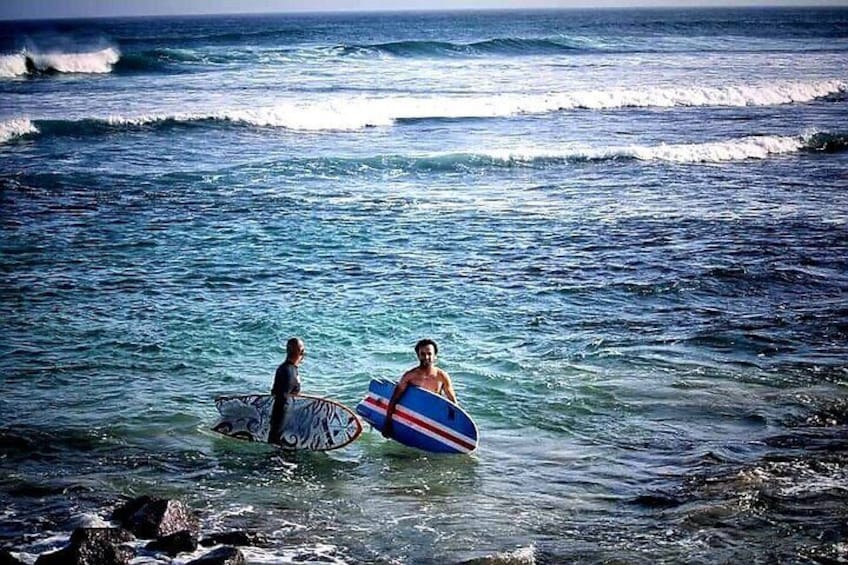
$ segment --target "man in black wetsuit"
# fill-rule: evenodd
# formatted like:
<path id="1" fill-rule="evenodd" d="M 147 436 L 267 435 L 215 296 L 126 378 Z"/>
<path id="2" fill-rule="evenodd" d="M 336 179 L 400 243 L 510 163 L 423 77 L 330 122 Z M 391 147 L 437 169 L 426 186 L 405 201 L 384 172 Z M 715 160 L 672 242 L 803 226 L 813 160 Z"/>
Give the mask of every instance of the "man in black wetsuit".
<path id="1" fill-rule="evenodd" d="M 298 372 L 298 368 L 306 352 L 304 342 L 296 336 L 288 340 L 286 346 L 286 360 L 277 368 L 271 393 L 274 397 L 274 404 L 271 417 L 271 424 L 268 441 L 269 443 L 280 444 L 282 431 L 284 426 L 285 416 L 289 398 L 300 394 L 300 382 Z"/>

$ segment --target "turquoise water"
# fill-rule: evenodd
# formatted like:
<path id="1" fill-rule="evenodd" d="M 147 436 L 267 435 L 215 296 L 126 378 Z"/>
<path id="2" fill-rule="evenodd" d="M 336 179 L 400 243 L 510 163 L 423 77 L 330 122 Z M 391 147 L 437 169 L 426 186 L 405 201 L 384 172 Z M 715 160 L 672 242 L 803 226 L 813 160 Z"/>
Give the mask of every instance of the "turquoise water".
<path id="1" fill-rule="evenodd" d="M 844 558 L 848 196 L 845 190 L 848 12 L 841 10 L 721 10 L 332 15 L 3 23 L 0 62 L 0 319 L 1 542 L 30 556 L 43 549 L 81 513 L 105 516 L 121 495 L 154 494 L 180 497 L 201 510 L 205 530 L 253 527 L 273 537 L 273 548 L 249 550 L 249 561 L 452 562 L 485 556 L 529 562 L 792 562 Z M 243 444 L 213 434 L 214 396 L 267 391 L 289 335 L 304 338 L 309 354 L 301 369 L 304 391 L 356 405 L 372 377 L 395 378 L 415 363 L 414 342 L 433 337 L 462 404 L 480 426 L 481 448 L 471 457 L 437 457 L 408 450 L 369 431 L 344 451 L 282 457 L 267 446 Z"/>

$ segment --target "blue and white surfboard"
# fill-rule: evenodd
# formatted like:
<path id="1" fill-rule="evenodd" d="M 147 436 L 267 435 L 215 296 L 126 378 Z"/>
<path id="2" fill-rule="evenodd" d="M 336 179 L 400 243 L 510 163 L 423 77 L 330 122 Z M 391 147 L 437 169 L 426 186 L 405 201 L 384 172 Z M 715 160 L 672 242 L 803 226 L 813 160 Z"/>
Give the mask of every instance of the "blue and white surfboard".
<path id="1" fill-rule="evenodd" d="M 478 433 L 476 425 L 467 413 L 457 405 L 438 395 L 411 385 L 406 390 L 397 405 L 392 417 L 393 428 L 392 439 L 411 447 L 434 453 L 469 453 L 475 450 L 478 444 Z M 378 430 L 382 431 L 387 407 L 395 388 L 395 383 L 386 380 L 376 379 L 370 381 L 368 395 L 356 406 L 356 412 L 365 420 Z"/>

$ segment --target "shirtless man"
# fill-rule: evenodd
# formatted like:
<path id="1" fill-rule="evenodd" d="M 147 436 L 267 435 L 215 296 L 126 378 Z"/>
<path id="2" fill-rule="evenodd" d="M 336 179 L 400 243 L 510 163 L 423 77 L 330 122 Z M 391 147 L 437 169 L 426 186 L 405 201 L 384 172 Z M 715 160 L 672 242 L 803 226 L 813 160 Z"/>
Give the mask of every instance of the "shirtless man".
<path id="1" fill-rule="evenodd" d="M 451 401 L 457 403 L 456 398 L 450 377 L 447 372 L 435 366 L 439 346 L 431 339 L 422 339 L 415 345 L 415 351 L 419 361 L 419 365 L 405 373 L 396 386 L 387 408 L 385 422 L 382 433 L 386 437 L 391 437 L 392 431 L 392 417 L 397 403 L 409 385 L 413 385 L 438 394 L 442 394 Z"/>

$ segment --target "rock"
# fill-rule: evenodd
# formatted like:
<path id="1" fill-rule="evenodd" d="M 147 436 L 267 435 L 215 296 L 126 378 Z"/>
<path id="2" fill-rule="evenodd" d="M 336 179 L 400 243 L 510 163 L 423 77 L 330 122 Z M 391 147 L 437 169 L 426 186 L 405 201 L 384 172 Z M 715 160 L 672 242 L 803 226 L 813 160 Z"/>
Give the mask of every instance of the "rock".
<path id="1" fill-rule="evenodd" d="M 182 552 L 192 552 L 196 550 L 198 546 L 198 539 L 195 533 L 184 530 L 162 537 L 147 544 L 146 549 L 154 551 L 162 551 L 173 557 Z"/>
<path id="2" fill-rule="evenodd" d="M 12 555 L 9 551 L 4 549 L 0 549 L 0 565 L 24 565 L 24 562 L 21 561 L 12 556 Z"/>
<path id="3" fill-rule="evenodd" d="M 145 495 L 130 500 L 119 506 L 113 511 L 111 519 L 123 524 L 128 523 L 131 516 L 139 510 L 145 505 L 158 499 Z"/>
<path id="4" fill-rule="evenodd" d="M 160 538 L 185 530 L 195 534 L 199 534 L 199 520 L 186 505 L 177 500 L 152 498 L 143 496 L 129 502 L 114 511 L 113 517 L 138 537 L 147 539 Z"/>
<path id="5" fill-rule="evenodd" d="M 75 545 L 79 546 L 92 543 L 108 543 L 117 544 L 130 542 L 136 540 L 130 531 L 120 528 L 98 527 L 96 528 L 79 528 L 75 529 L 71 536 L 70 541 L 71 545 Z"/>
<path id="6" fill-rule="evenodd" d="M 632 499 L 632 503 L 645 507 L 659 509 L 670 508 L 681 505 L 684 502 L 674 497 L 662 494 L 644 494 Z"/>
<path id="7" fill-rule="evenodd" d="M 12 430 L 6 429 L 0 429 L 0 449 L 13 449 L 19 451 L 26 451 L 34 449 L 34 442 L 30 439 Z"/>
<path id="8" fill-rule="evenodd" d="M 40 555 L 36 561 L 36 565 L 127 565 L 134 556 L 134 550 L 121 544 L 135 539 L 131 533 L 119 528 L 78 528 L 72 534 L 69 545 L 57 551 Z"/>
<path id="9" fill-rule="evenodd" d="M 246 561 L 241 551 L 236 548 L 228 546 L 224 546 L 213 551 L 201 557 L 186 564 L 187 565 L 245 565 Z"/>
<path id="10" fill-rule="evenodd" d="M 205 537 L 201 540 L 200 544 L 206 547 L 220 544 L 236 546 L 255 546 L 260 547 L 268 544 L 268 540 L 263 534 L 255 532 L 234 531 L 224 532 L 215 533 Z"/>

